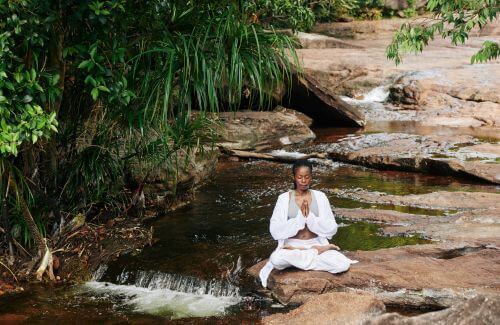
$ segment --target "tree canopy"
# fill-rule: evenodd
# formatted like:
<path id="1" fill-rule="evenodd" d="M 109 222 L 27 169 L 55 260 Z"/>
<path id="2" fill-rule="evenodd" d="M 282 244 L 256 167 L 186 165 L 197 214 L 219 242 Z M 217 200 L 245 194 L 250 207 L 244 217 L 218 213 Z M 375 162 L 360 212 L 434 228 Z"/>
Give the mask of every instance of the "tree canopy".
<path id="1" fill-rule="evenodd" d="M 482 28 L 488 23 L 496 19 L 500 8 L 499 4 L 497 0 L 429 0 L 427 3 L 427 10 L 432 14 L 431 18 L 420 19 L 414 23 L 405 23 L 395 34 L 391 43 L 387 48 L 386 52 L 389 59 L 393 60 L 398 64 L 402 62 L 402 55 L 405 53 L 420 53 L 437 35 L 443 38 L 450 38 L 453 45 L 463 44 L 468 38 L 471 31 L 475 28 Z M 500 54 L 499 46 L 498 42 L 490 41 L 485 41 L 479 51 L 471 57 L 471 63 L 484 62 L 497 58 Z"/>

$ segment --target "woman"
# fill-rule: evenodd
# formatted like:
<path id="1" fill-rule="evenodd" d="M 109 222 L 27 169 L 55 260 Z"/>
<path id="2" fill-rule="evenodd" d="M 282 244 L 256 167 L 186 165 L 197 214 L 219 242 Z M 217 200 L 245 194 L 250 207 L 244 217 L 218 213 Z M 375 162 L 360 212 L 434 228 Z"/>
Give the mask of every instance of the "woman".
<path id="1" fill-rule="evenodd" d="M 304 270 L 326 271 L 332 273 L 339 273 L 349 270 L 350 264 L 358 262 L 348 258 L 338 251 L 339 247 L 328 242 L 337 231 L 337 225 L 328 199 L 324 193 L 309 188 L 312 181 L 312 164 L 305 160 L 299 160 L 293 165 L 294 185 L 294 190 L 283 193 L 279 196 L 270 221 L 270 231 L 273 238 L 278 241 L 278 247 L 271 255 L 269 260 L 259 273 L 263 287 L 267 287 L 267 279 L 273 268 L 281 270 L 292 266 Z"/>

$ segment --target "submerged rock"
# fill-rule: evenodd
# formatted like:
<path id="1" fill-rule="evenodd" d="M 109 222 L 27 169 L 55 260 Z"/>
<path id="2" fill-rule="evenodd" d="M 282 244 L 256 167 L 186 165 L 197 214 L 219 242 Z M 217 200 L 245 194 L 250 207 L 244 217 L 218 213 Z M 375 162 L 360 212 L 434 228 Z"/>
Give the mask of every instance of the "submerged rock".
<path id="1" fill-rule="evenodd" d="M 385 312 L 385 305 L 372 294 L 365 292 L 355 292 L 338 292 L 323 294 L 309 300 L 304 304 L 291 312 L 284 314 L 275 314 L 262 319 L 262 323 L 267 324 L 301 324 L 329 324 L 334 325 L 355 324 L 359 324 Z"/>

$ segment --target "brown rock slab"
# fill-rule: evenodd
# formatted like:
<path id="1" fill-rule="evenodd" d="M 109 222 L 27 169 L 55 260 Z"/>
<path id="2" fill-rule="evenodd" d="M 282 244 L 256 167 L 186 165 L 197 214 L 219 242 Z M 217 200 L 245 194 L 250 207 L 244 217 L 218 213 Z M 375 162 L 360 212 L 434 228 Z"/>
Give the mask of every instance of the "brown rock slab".
<path id="1" fill-rule="evenodd" d="M 395 313 L 390 313 L 375 317 L 365 322 L 365 325 L 394 325 L 399 324 L 418 325 L 437 324 L 435 325 L 456 324 L 500 324 L 500 296 L 496 295 L 479 295 L 446 309 L 434 312 L 426 313 L 418 316 L 408 317 Z"/>
<path id="2" fill-rule="evenodd" d="M 304 142 L 315 138 L 315 134 L 312 132 L 304 121 L 308 121 L 306 117 L 299 117 L 304 114 L 287 110 L 269 112 L 259 111 L 223 112 L 219 114 L 219 118 L 223 123 L 222 138 L 217 142 L 218 146 L 228 150 L 265 150 L 273 148 L 279 148 L 287 145 Z"/>
<path id="3" fill-rule="evenodd" d="M 319 294 L 338 291 L 344 291 L 349 288 L 359 289 L 372 292 L 386 304 L 421 307 L 426 306 L 439 306 L 446 307 L 477 293 L 500 293 L 500 283 L 497 275 L 500 271 L 500 255 L 497 249 L 486 249 L 478 248 L 472 251 L 452 249 L 447 249 L 438 245 L 423 245 L 423 247 L 402 247 L 366 252 L 358 252 L 348 255 L 352 258 L 358 259 L 360 263 L 352 265 L 350 270 L 342 274 L 336 275 L 324 272 L 293 270 L 273 271 L 268 281 L 268 285 L 274 297 L 283 303 L 301 303 Z M 259 263 L 250 269 L 249 273 L 255 275 L 263 264 Z"/>
<path id="4" fill-rule="evenodd" d="M 479 140 L 470 136 L 437 136 L 431 135 L 427 136 L 399 133 L 378 133 L 376 134 L 367 134 L 352 138 L 346 138 L 336 143 L 325 145 L 321 148 L 329 154 L 331 159 L 376 168 L 424 172 L 436 174 L 442 174 L 472 177 L 493 183 L 500 184 L 500 164 L 498 160 L 500 156 L 496 154 L 500 144 L 496 143 L 478 147 Z"/>
<path id="5" fill-rule="evenodd" d="M 336 195 L 364 202 L 371 203 L 387 204 L 418 207 L 435 209 L 464 210 L 491 208 L 500 208 L 500 194 L 496 193 L 482 192 L 457 192 L 439 191 L 423 194 L 397 195 L 393 195 L 380 192 L 375 192 L 364 190 L 358 190 L 350 192 L 341 192 Z M 383 212 L 386 214 L 390 213 L 401 219 L 403 215 L 396 212 Z M 359 212 L 359 216 L 369 213 L 373 210 Z M 411 215 L 405 215 L 407 218 Z"/>
<path id="6" fill-rule="evenodd" d="M 372 294 L 364 292 L 334 292 L 320 295 L 307 301 L 306 303 L 290 312 L 285 314 L 275 314 L 262 319 L 262 324 L 285 324 L 289 325 L 316 324 L 316 325 L 323 324 L 339 325 L 350 324 L 360 324 L 369 319 L 381 314 L 385 311 L 385 305 Z"/>

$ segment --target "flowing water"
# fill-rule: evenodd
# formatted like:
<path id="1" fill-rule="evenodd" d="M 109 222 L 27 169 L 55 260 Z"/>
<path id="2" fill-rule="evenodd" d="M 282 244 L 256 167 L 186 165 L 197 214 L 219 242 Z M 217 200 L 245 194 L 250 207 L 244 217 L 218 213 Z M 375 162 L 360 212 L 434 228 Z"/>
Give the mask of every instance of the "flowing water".
<path id="1" fill-rule="evenodd" d="M 215 176 L 199 190 L 193 203 L 165 216 L 160 216 L 152 222 L 158 241 L 138 255 L 122 257 L 110 265 L 103 266 L 96 272 L 94 280 L 83 285 L 45 290 L 36 287 L 25 293 L 0 302 L 0 312 L 28 313 L 32 322 L 54 321 L 66 322 L 76 317 L 83 322 L 161 321 L 166 319 L 181 322 L 196 320 L 226 322 L 257 319 L 266 314 L 283 310 L 281 306 L 256 294 L 259 285 L 244 276 L 244 269 L 267 257 L 276 245 L 268 233 L 268 221 L 278 194 L 290 188 L 290 165 L 257 161 L 253 162 L 221 162 Z M 425 193 L 440 189 L 485 190 L 485 186 L 452 178 L 401 172 L 377 171 L 355 166 L 324 162 L 316 167 L 314 188 L 325 191 L 333 205 L 337 207 L 399 209 L 393 206 L 377 206 L 342 198 L 336 194 L 345 190 L 360 188 L 396 194 Z M 368 223 L 337 220 L 341 226 L 333 241 L 345 250 L 368 250 L 427 242 L 420 237 L 386 237 L 379 234 L 379 226 Z M 409 212 L 427 214 L 425 210 Z"/>
<path id="2" fill-rule="evenodd" d="M 268 223 L 277 196 L 291 187 L 291 165 L 263 161 L 243 162 L 220 162 L 216 175 L 197 192 L 195 200 L 189 205 L 174 212 L 158 216 L 151 224 L 154 228 L 157 242 L 135 256 L 124 256 L 109 265 L 101 266 L 91 281 L 82 285 L 45 288 L 35 286 L 26 292 L 0 300 L 0 313 L 26 314 L 31 322 L 104 322 L 108 323 L 166 321 L 181 323 L 232 323 L 246 320 L 253 321 L 270 313 L 283 311 L 284 307 L 259 294 L 259 285 L 243 273 L 246 268 L 269 256 L 276 244 L 268 234 Z M 333 206 L 343 208 L 369 208 L 394 210 L 416 214 L 431 215 L 438 218 L 454 211 L 365 203 L 348 198 L 341 193 L 358 189 L 402 195 L 427 193 L 440 190 L 499 191 L 494 187 L 452 177 L 389 171 L 380 171 L 323 160 L 316 160 L 314 188 L 325 192 Z M 387 237 L 382 235 L 379 226 L 364 222 L 354 222 L 338 219 L 341 228 L 332 240 L 344 250 L 370 250 L 429 242 L 417 236 L 401 237 Z M 318 136 L 317 143 L 333 142 L 350 134 L 359 133 L 356 129 L 336 129 L 315 129 Z M 409 129 L 406 121 L 390 126 L 370 124 L 363 132 L 398 132 Z M 372 97 L 382 96 L 381 92 L 374 92 Z"/>

